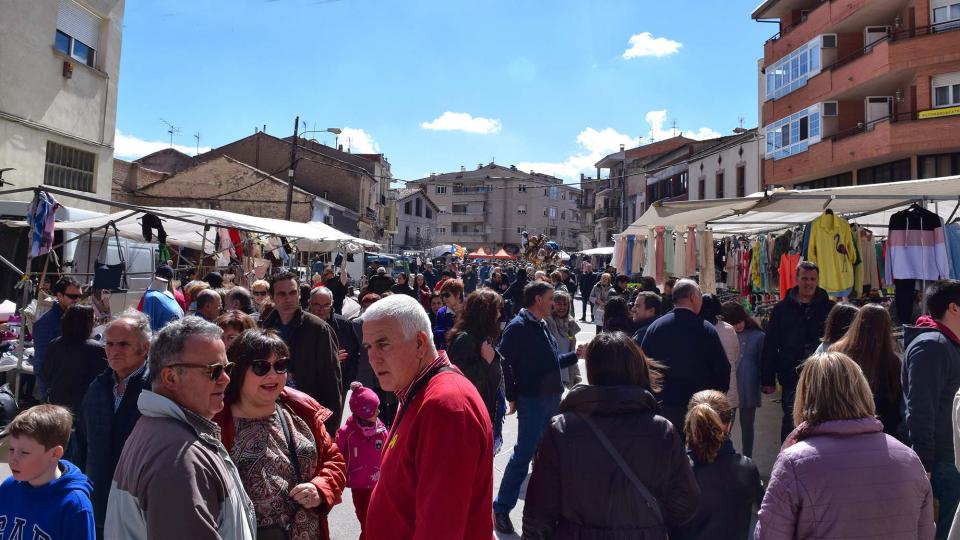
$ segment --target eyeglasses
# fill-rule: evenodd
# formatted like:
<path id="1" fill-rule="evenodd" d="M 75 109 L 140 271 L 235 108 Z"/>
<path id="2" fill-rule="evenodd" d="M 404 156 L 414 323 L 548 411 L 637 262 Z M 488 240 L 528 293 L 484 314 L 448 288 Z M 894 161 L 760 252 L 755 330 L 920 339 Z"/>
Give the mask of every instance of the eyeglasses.
<path id="1" fill-rule="evenodd" d="M 277 359 L 273 364 L 266 360 L 255 360 L 251 362 L 250 370 L 257 376 L 263 376 L 267 374 L 272 367 L 274 372 L 281 375 L 287 373 L 288 358 Z"/>
<path id="2" fill-rule="evenodd" d="M 82 294 L 74 294 L 62 293 L 65 297 L 69 298 L 72 300 L 77 300 L 81 298 L 82 298 Z"/>
<path id="3" fill-rule="evenodd" d="M 164 367 L 177 367 L 201 369 L 205 370 L 213 382 L 219 379 L 223 373 L 227 373 L 229 375 L 232 371 L 235 365 L 232 361 L 225 363 L 216 363 L 208 365 L 202 365 L 187 363 L 179 363 L 169 364 Z"/>
<path id="4" fill-rule="evenodd" d="M 331 307 L 333 305 L 330 303 L 325 303 L 325 304 L 309 302 L 309 306 L 314 307 L 321 309 L 326 309 Z"/>
<path id="5" fill-rule="evenodd" d="M 452 296 L 452 293 L 446 292 L 441 294 L 441 297 L 444 299 L 448 298 Z"/>
<path id="6" fill-rule="evenodd" d="M 266 296 L 268 293 L 265 291 L 254 291 L 251 293 L 255 296 Z"/>

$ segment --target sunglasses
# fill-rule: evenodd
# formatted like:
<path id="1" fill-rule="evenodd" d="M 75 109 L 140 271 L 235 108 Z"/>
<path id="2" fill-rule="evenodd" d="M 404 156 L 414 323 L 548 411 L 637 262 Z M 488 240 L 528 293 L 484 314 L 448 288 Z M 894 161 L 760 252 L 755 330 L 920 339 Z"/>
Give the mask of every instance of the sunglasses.
<path id="1" fill-rule="evenodd" d="M 74 294 L 62 293 L 65 297 L 69 298 L 72 300 L 77 300 L 81 298 L 82 298 L 82 294 Z"/>
<path id="2" fill-rule="evenodd" d="M 273 364 L 266 360 L 255 360 L 251 362 L 250 369 L 257 376 L 265 376 L 270 370 L 272 366 L 274 372 L 281 375 L 287 373 L 288 358 L 277 359 Z"/>
<path id="3" fill-rule="evenodd" d="M 188 363 L 179 363 L 169 364 L 164 367 L 177 367 L 201 369 L 205 370 L 212 381 L 218 380 L 222 374 L 227 373 L 228 375 L 232 372 L 235 365 L 232 361 L 225 363 L 216 363 L 208 365 L 200 365 Z"/>
<path id="4" fill-rule="evenodd" d="M 252 295 L 253 294 L 255 296 L 266 296 L 268 293 L 265 291 L 253 291 Z"/>

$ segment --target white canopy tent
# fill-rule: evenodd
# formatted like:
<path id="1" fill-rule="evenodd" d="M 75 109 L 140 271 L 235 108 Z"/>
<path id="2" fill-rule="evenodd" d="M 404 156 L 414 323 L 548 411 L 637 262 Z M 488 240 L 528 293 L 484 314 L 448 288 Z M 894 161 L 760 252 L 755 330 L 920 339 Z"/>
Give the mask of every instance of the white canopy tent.
<path id="1" fill-rule="evenodd" d="M 806 190 L 780 190 L 764 193 L 756 193 L 743 198 L 676 202 L 655 204 L 625 230 L 622 234 L 645 234 L 651 228 L 657 226 L 682 226 L 693 225 L 708 227 L 716 233 L 742 234 L 782 229 L 814 220 L 827 209 L 872 229 L 875 233 L 884 234 L 891 214 L 913 203 L 923 203 L 947 222 L 955 217 L 960 206 L 960 176 L 887 183 Z"/>
<path id="2" fill-rule="evenodd" d="M 603 247 L 599 247 L 586 250 L 578 252 L 579 254 L 587 256 L 609 256 L 613 254 L 614 248 L 613 246 L 607 246 Z"/>

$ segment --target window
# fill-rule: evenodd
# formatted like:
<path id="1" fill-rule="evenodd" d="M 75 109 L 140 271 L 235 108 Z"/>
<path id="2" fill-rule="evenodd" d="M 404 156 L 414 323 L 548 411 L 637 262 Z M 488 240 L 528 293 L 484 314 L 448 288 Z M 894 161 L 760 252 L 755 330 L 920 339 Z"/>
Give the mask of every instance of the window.
<path id="1" fill-rule="evenodd" d="M 721 172 L 717 172 L 716 177 L 716 191 L 715 189 L 717 199 L 724 198 L 724 174 L 721 170 Z"/>
<path id="2" fill-rule="evenodd" d="M 702 200 L 705 199 L 705 178 L 700 178 L 698 184 L 698 200 Z"/>
<path id="3" fill-rule="evenodd" d="M 444 226 L 437 226 L 436 229 L 437 234 L 446 234 L 446 227 Z"/>
<path id="4" fill-rule="evenodd" d="M 952 29 L 960 27 L 960 3 L 956 0 L 933 0 L 930 2 L 933 14 L 933 24 L 936 25 L 935 31 L 940 31 L 948 29 Z"/>
<path id="5" fill-rule="evenodd" d="M 523 215 L 527 214 L 527 206 L 524 204 L 519 204 L 517 208 L 517 212 L 519 215 Z"/>
<path id="6" fill-rule="evenodd" d="M 552 238 L 556 238 L 558 229 L 555 227 L 550 227 L 548 230 L 548 237 Z"/>
<path id="7" fill-rule="evenodd" d="M 560 218 L 561 220 L 565 220 L 566 218 L 566 213 L 565 211 L 561 211 L 561 215 Z"/>
<path id="8" fill-rule="evenodd" d="M 741 165 L 736 168 L 736 197 L 745 197 L 745 166 Z"/>
<path id="9" fill-rule="evenodd" d="M 96 48 L 99 44 L 101 18 L 72 0 L 59 0 L 58 16 L 54 47 L 61 52 L 91 67 L 95 66 L 96 56 Z"/>
<path id="10" fill-rule="evenodd" d="M 433 217 L 433 213 L 430 207 L 428 206 L 426 207 L 425 208 L 425 217 L 428 219 L 432 219 Z"/>
<path id="11" fill-rule="evenodd" d="M 467 214 L 468 210 L 468 204 L 454 204 L 452 208 L 452 214 Z"/>
<path id="12" fill-rule="evenodd" d="M 404 237 L 404 244 L 405 244 L 409 243 L 410 239 L 410 226 L 406 224 L 405 228 Z"/>
<path id="13" fill-rule="evenodd" d="M 547 210 L 547 214 L 549 218 L 554 219 L 558 218 L 557 217 L 557 207 L 549 207 Z"/>
<path id="14" fill-rule="evenodd" d="M 814 144 L 821 141 L 820 117 L 822 107 L 827 104 L 816 104 L 808 108 L 779 120 L 765 127 L 766 147 L 766 159 L 781 159 L 807 150 L 810 144 Z"/>
<path id="15" fill-rule="evenodd" d="M 861 185 L 901 181 L 911 179 L 911 160 L 908 158 L 901 160 L 887 163 L 871 167 L 863 168 L 858 170 L 857 179 L 857 184 Z"/>
<path id="16" fill-rule="evenodd" d="M 919 158 L 920 178 L 933 178 L 956 175 L 960 174 L 960 153 L 953 153 L 951 154 L 945 154 L 922 156 Z"/>
<path id="17" fill-rule="evenodd" d="M 94 175 L 96 157 L 93 153 L 47 141 L 46 160 L 44 179 L 44 184 L 76 190 L 91 192 L 95 192 Z"/>
<path id="18" fill-rule="evenodd" d="M 960 105 L 960 73 L 947 74 L 939 75 L 932 78 L 931 83 L 933 94 L 933 105 L 935 108 L 948 107 Z"/>
<path id="19" fill-rule="evenodd" d="M 422 211 L 423 209 L 423 203 L 422 199 L 416 197 L 415 202 L 415 215 L 418 217 L 422 217 L 423 213 Z"/>
<path id="20" fill-rule="evenodd" d="M 549 189 L 549 196 L 551 200 L 557 200 L 559 193 L 559 188 L 555 186 L 551 186 Z"/>
<path id="21" fill-rule="evenodd" d="M 784 58 L 765 69 L 766 79 L 766 100 L 777 99 L 788 94 L 805 85 L 808 79 L 818 74 L 821 69 L 821 49 L 836 47 L 836 36 L 832 34 L 819 36 L 799 47 Z"/>
<path id="22" fill-rule="evenodd" d="M 526 230 L 525 226 L 521 225 L 519 226 L 517 226 L 516 233 L 517 234 L 521 234 Z"/>
<path id="23" fill-rule="evenodd" d="M 852 173 L 848 172 L 811 181 L 795 184 L 791 187 L 798 190 L 811 189 L 819 189 L 823 188 L 849 186 L 853 185 Z"/>
<path id="24" fill-rule="evenodd" d="M 443 185 L 439 185 L 435 186 L 435 192 L 438 194 L 446 194 L 447 190 L 447 186 Z"/>
<path id="25" fill-rule="evenodd" d="M 438 212 L 441 214 L 447 213 L 447 207 L 445 206 L 439 206 L 438 208 Z"/>
<path id="26" fill-rule="evenodd" d="M 518 192 L 525 193 L 527 190 L 527 186 L 524 184 L 519 184 L 518 188 Z"/>
<path id="27" fill-rule="evenodd" d="M 822 111 L 822 117 L 834 117 L 838 116 L 838 102 L 834 101 L 829 101 L 827 102 L 823 102 Z"/>
<path id="28" fill-rule="evenodd" d="M 407 201 L 404 205 L 404 214 L 407 215 L 412 215 L 412 206 L 413 202 L 411 201 Z"/>

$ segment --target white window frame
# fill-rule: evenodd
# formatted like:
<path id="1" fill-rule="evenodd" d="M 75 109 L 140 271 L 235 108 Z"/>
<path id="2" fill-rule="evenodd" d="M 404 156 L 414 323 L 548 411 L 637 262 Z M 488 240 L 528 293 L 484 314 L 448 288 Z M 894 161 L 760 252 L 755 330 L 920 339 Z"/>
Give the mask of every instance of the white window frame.
<path id="1" fill-rule="evenodd" d="M 940 108 L 960 106 L 960 72 L 955 73 L 941 74 L 931 78 L 931 102 L 934 108 Z M 942 102 L 938 100 L 938 90 L 943 89 L 946 93 L 946 100 Z"/>
<path id="2" fill-rule="evenodd" d="M 437 226 L 436 229 L 437 234 L 446 234 L 446 227 L 444 226 Z"/>
<path id="3" fill-rule="evenodd" d="M 436 194 L 446 194 L 447 192 L 447 186 L 445 185 L 439 185 L 435 186 L 436 190 Z"/>
<path id="4" fill-rule="evenodd" d="M 551 219 L 557 219 L 557 211 L 558 211 L 557 207 L 548 207 L 547 210 L 547 216 Z"/>
<path id="5" fill-rule="evenodd" d="M 517 207 L 517 214 L 522 215 L 526 215 L 527 213 L 527 206 L 524 204 L 519 204 Z"/>
<path id="6" fill-rule="evenodd" d="M 810 145 L 820 142 L 822 138 L 822 102 L 772 123 L 764 128 L 766 144 L 765 158 L 777 160 L 807 151 Z M 806 125 L 806 137 L 800 138 L 803 123 Z"/>
<path id="7" fill-rule="evenodd" d="M 777 62 L 766 68 L 765 87 L 765 101 L 778 99 L 807 84 L 807 80 L 820 73 L 822 69 L 822 39 L 824 35 L 818 35 L 813 39 L 794 50 Z"/>
<path id="8" fill-rule="evenodd" d="M 934 25 L 934 31 L 940 31 L 957 28 L 960 24 L 960 0 L 930 0 L 930 20 L 932 25 Z M 942 13 L 946 16 L 938 21 L 938 16 Z"/>

